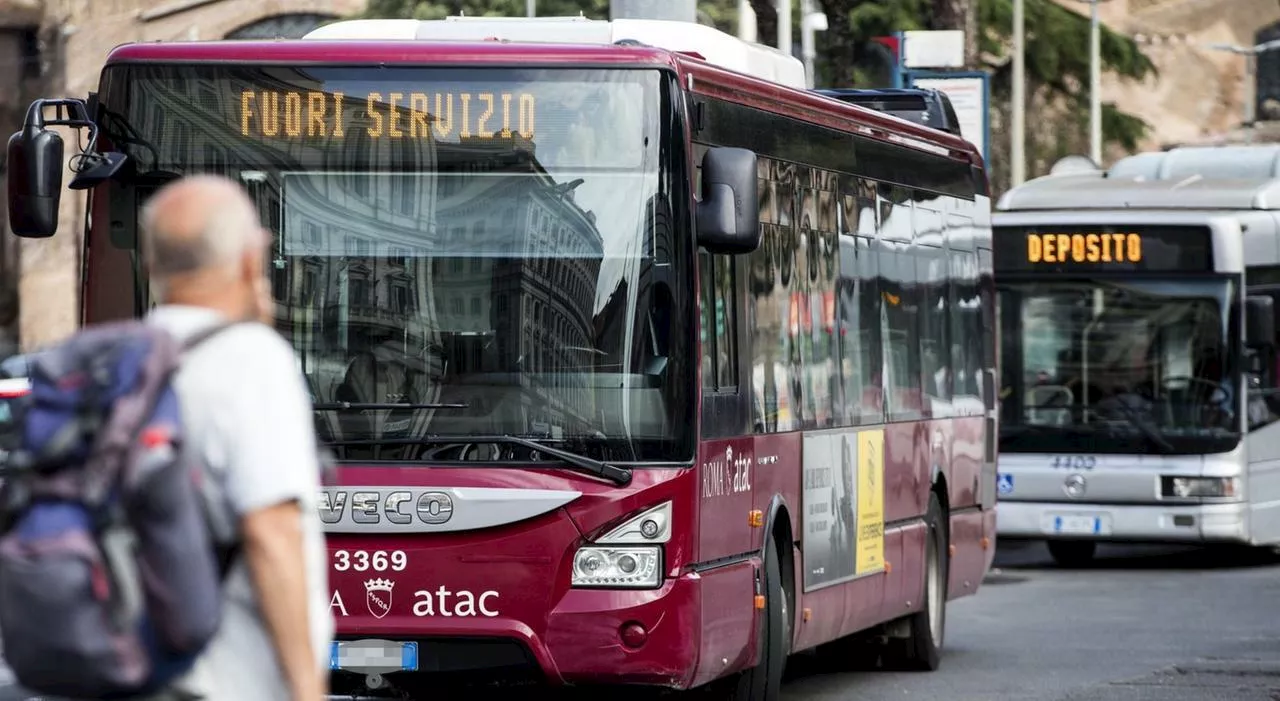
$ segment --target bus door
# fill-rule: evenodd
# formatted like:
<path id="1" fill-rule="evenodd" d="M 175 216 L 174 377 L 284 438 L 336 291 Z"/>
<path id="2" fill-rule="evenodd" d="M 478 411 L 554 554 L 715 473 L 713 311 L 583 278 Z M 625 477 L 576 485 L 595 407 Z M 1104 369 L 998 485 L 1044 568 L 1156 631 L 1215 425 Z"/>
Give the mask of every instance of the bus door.
<path id="1" fill-rule="evenodd" d="M 701 401 L 701 439 L 698 456 L 700 515 L 699 553 L 702 561 L 741 555 L 760 547 L 759 529 L 750 527 L 748 519 L 753 506 L 754 443 L 751 437 L 749 404 L 746 400 L 748 383 L 742 353 L 745 330 L 739 322 L 742 317 L 738 257 L 699 251 L 699 290 Z"/>

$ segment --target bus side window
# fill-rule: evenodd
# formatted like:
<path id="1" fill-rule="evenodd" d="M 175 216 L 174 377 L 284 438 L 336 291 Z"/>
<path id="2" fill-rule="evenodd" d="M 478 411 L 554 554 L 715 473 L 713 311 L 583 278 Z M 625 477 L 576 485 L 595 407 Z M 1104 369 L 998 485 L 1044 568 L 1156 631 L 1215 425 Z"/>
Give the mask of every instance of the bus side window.
<path id="1" fill-rule="evenodd" d="M 698 276 L 700 292 L 699 297 L 699 318 L 701 357 L 700 361 L 701 373 L 701 385 L 704 392 L 714 391 L 716 387 L 715 350 L 715 340 L 709 332 L 711 328 L 708 314 L 714 307 L 714 294 L 711 255 L 703 249 L 698 252 Z"/>
<path id="2" fill-rule="evenodd" d="M 702 384 L 704 392 L 737 392 L 738 353 L 733 258 L 725 255 L 713 256 L 705 251 L 699 251 L 699 274 L 702 358 L 701 362 Z"/>
<path id="3" fill-rule="evenodd" d="M 698 253 L 699 283 L 700 338 L 702 351 L 701 366 L 701 382 L 704 393 L 723 393 L 736 394 L 738 385 L 738 327 L 736 309 L 736 293 L 733 258 L 725 255 L 713 255 L 701 248 Z M 701 192 L 701 162 L 709 146 L 694 142 L 695 192 Z"/>
<path id="4" fill-rule="evenodd" d="M 882 188 L 880 208 L 886 215 L 880 217 L 879 246 L 879 281 L 883 307 L 881 335 L 884 367 L 883 385 L 885 389 L 887 419 L 891 422 L 913 420 L 921 417 L 921 374 L 919 358 L 918 287 L 911 201 L 900 188 L 894 188 L 889 198 L 885 198 Z"/>
<path id="5" fill-rule="evenodd" d="M 1251 351 L 1247 351 L 1241 363 L 1241 371 L 1244 376 L 1247 401 L 1246 405 L 1247 429 L 1253 430 L 1272 423 L 1280 418 L 1280 352 L 1273 351 L 1272 356 L 1269 360 L 1263 360 L 1259 372 L 1251 372 Z M 1280 289 L 1270 286 L 1265 289 L 1248 289 L 1248 295 L 1266 295 L 1273 298 L 1277 314 L 1280 315 Z M 1277 339 L 1276 347 L 1280 347 L 1280 339 Z"/>
<path id="6" fill-rule="evenodd" d="M 915 209 L 915 233 L 928 241 L 917 246 L 915 259 L 919 299 L 918 321 L 919 325 L 918 339 L 924 409 L 926 415 L 938 418 L 949 416 L 951 412 L 950 348 L 948 334 L 950 314 L 948 309 L 947 260 L 943 243 L 942 217 L 940 213 L 917 202 Z"/>

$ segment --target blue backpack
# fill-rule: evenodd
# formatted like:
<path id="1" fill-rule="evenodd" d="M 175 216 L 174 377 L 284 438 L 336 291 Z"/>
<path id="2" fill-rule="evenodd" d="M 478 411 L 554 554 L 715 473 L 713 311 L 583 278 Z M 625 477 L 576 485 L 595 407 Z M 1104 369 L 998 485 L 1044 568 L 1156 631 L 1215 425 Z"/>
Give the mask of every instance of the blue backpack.
<path id="1" fill-rule="evenodd" d="M 222 581 L 239 548 L 221 490 L 200 460 L 185 448 L 180 403 L 170 383 L 185 351 L 234 324 L 220 325 L 182 344 L 163 330 L 137 320 L 90 327 L 35 359 L 30 374 L 30 393 L 18 419 L 18 448 L 11 454 L 0 492 L 0 633 L 6 658 L 21 685 L 36 692 L 70 698 L 121 699 L 163 691 L 189 670 L 217 630 L 222 614 Z"/>

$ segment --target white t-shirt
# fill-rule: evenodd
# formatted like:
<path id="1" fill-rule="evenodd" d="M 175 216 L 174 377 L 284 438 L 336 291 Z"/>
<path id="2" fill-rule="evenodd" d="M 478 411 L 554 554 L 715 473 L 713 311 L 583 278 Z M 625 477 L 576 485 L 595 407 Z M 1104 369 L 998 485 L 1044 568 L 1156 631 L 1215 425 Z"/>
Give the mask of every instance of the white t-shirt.
<path id="1" fill-rule="evenodd" d="M 319 671 L 327 669 L 334 624 L 330 608 L 324 537 L 316 503 L 321 484 L 310 398 L 291 346 L 266 324 L 242 324 L 220 332 L 190 351 L 175 379 L 189 446 L 199 451 L 226 490 L 229 508 L 237 516 L 294 499 L 300 504 L 305 552 L 307 594 L 311 633 Z M 244 561 L 241 557 L 228 574 L 224 596 L 224 617 L 218 633 L 183 687 L 212 701 L 278 701 L 289 698 L 289 691 Z M 182 340 L 227 320 L 211 309 L 161 305 L 147 319 Z"/>

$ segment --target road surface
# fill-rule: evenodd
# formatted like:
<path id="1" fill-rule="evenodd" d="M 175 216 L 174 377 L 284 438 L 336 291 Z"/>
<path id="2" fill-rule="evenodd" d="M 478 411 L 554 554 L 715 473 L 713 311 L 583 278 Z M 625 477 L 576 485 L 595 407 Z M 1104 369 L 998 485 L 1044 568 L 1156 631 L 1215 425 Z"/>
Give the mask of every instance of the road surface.
<path id="1" fill-rule="evenodd" d="M 800 655 L 791 662 L 782 701 L 864 701 L 945 699 L 952 701 L 1280 701 L 1280 559 L 1266 553 L 1180 548 L 1102 548 L 1096 565 L 1080 571 L 1055 568 L 1041 544 L 1002 545 L 993 572 L 978 595 L 951 604 L 943 668 L 931 674 L 833 670 L 818 657 Z M 0 701 L 24 701 L 32 696 L 13 686 L 11 675 L 0 665 Z M 521 694 L 522 698 L 571 698 L 561 694 Z M 579 698 L 600 699 L 599 692 L 573 694 Z M 613 693 L 607 697 L 619 701 L 631 695 Z"/>
<path id="2" fill-rule="evenodd" d="M 1280 561 L 1268 553 L 1223 552 L 1192 548 L 1102 548 L 1099 561 L 1085 571 L 1055 568 L 1041 544 L 1001 546 L 994 570 L 977 596 L 954 602 L 949 614 L 945 656 L 938 672 L 910 674 L 870 672 L 833 673 L 806 659 L 798 659 L 784 688 L 784 701 L 835 701 L 937 699 L 952 701 L 1175 701 L 1191 700 L 1274 701 L 1280 698 Z"/>

